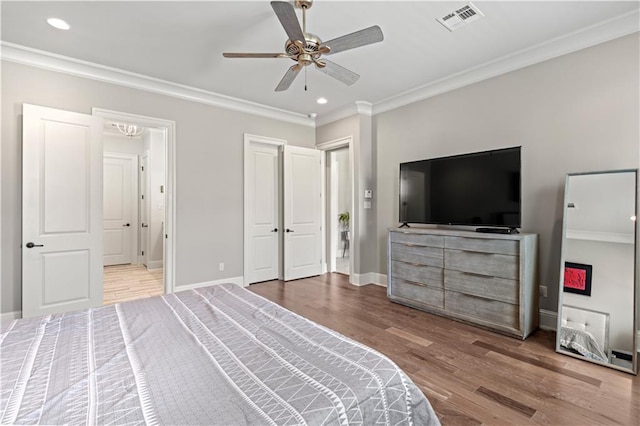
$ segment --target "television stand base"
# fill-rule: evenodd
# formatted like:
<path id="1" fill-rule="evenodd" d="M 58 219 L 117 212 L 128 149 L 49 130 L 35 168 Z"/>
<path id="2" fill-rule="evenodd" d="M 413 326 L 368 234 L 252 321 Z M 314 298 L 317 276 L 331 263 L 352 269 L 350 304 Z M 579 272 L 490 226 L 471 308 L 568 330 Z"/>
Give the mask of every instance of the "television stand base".
<path id="1" fill-rule="evenodd" d="M 405 222 L 403 222 L 402 225 L 399 226 L 399 228 L 410 228 L 409 224 Z"/>
<path id="2" fill-rule="evenodd" d="M 515 228 L 497 228 L 482 227 L 474 229 L 477 232 L 485 233 L 506 234 L 517 234 L 518 232 L 519 231 Z"/>

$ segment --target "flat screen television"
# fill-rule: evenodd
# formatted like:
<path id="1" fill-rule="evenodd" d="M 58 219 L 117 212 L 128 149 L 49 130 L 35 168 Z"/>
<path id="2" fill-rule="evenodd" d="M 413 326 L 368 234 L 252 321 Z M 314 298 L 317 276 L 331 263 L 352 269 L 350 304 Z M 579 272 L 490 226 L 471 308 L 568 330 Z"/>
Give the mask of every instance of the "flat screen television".
<path id="1" fill-rule="evenodd" d="M 503 149 L 409 162 L 400 164 L 400 223 L 461 225 L 518 228 L 521 224 L 521 147 Z"/>

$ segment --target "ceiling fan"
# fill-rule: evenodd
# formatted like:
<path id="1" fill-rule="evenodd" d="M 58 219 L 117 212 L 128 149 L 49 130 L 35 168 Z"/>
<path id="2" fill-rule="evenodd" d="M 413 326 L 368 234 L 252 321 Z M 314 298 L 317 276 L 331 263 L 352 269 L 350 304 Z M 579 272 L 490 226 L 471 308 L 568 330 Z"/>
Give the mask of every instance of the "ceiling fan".
<path id="1" fill-rule="evenodd" d="M 275 91 L 282 91 L 287 90 L 303 68 L 313 63 L 322 72 L 348 85 L 352 85 L 359 79 L 359 75 L 341 66 L 322 57 L 322 55 L 328 55 L 382 41 L 383 34 L 379 26 L 373 26 L 324 42 L 318 36 L 306 32 L 306 10 L 312 6 L 313 0 L 295 0 L 295 7 L 302 9 L 303 24 L 301 29 L 293 4 L 283 1 L 272 1 L 271 5 L 281 24 L 290 38 L 285 42 L 285 53 L 222 53 L 225 58 L 288 58 L 296 62 L 286 73 L 275 89 Z"/>

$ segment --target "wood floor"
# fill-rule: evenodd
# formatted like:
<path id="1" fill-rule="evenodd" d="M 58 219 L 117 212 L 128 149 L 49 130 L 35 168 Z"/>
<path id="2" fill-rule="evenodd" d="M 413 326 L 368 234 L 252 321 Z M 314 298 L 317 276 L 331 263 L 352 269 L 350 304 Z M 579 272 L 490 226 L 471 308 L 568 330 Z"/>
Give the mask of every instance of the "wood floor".
<path id="1" fill-rule="evenodd" d="M 114 266 L 104 266 L 104 293 L 103 304 L 105 305 L 164 294 L 163 279 L 163 269 L 156 269 L 149 271 L 144 265 L 114 265 Z"/>
<path id="2" fill-rule="evenodd" d="M 555 353 L 555 333 L 539 330 L 524 341 L 515 339 L 389 302 L 386 298 L 386 288 L 372 285 L 357 287 L 350 284 L 342 274 L 327 274 L 322 276 L 285 283 L 276 281 L 250 285 L 250 290 L 318 323 L 338 331 L 385 354 L 398 364 L 424 392 L 444 425 L 502 424 L 515 425 L 539 424 L 550 425 L 606 425 L 615 424 L 640 425 L 640 378 Z"/>

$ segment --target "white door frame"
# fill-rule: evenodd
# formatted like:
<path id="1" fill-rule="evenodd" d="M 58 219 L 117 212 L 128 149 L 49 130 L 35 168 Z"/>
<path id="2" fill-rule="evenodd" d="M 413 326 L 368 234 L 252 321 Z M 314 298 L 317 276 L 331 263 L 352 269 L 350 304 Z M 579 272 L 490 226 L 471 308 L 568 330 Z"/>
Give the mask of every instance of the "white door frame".
<path id="1" fill-rule="evenodd" d="M 176 186 L 176 176 L 175 172 L 176 158 L 175 154 L 176 132 L 176 125 L 174 121 L 93 107 L 92 110 L 92 115 L 98 116 L 108 120 L 119 122 L 125 122 L 145 127 L 152 127 L 164 130 L 166 155 L 165 172 L 166 185 L 165 192 L 165 252 L 163 277 L 165 293 L 173 293 L 175 290 L 175 252 L 176 230 L 175 222 L 176 218 L 175 192 Z"/>
<path id="2" fill-rule="evenodd" d="M 139 190 L 137 196 L 137 205 L 140 212 L 140 218 L 137 225 L 140 233 L 139 242 L 140 245 L 138 253 L 139 257 L 139 264 L 144 266 L 149 269 L 148 263 L 149 249 L 150 245 L 148 227 L 146 233 L 143 233 L 142 226 L 144 218 L 143 215 L 143 208 L 146 215 L 146 225 L 149 226 L 150 206 L 149 186 L 150 187 L 148 175 L 149 159 L 149 151 L 145 150 L 140 156 L 140 162 L 138 170 L 138 176 L 140 184 Z M 142 164 L 148 169 L 146 170 L 141 170 Z M 145 251 L 144 256 L 142 253 L 143 246 Z M 145 195 L 143 200 L 140 195 Z M 146 234 L 146 239 L 142 234 Z"/>
<path id="3" fill-rule="evenodd" d="M 354 274 L 354 260 L 357 255 L 359 246 L 355 238 L 354 228 L 355 228 L 357 217 L 355 209 L 356 207 L 355 199 L 356 195 L 355 188 L 355 164 L 353 136 L 347 136 L 345 137 L 317 144 L 316 148 L 324 152 L 323 158 L 326 165 L 328 153 L 339 148 L 348 147 L 349 169 L 351 185 L 350 215 L 349 234 L 351 239 L 349 243 L 349 263 L 350 281 Z M 327 220 L 327 209 L 328 197 L 326 197 L 327 187 L 326 177 L 323 176 L 322 182 L 323 206 L 322 210 L 323 220 L 323 246 L 325 247 L 333 245 L 327 243 L 327 239 L 331 242 L 330 234 L 334 232 L 333 228 L 337 224 L 336 220 Z M 326 268 L 326 263 L 327 250 L 322 250 L 324 268 Z M 329 247 L 330 255 L 334 255 L 335 247 Z M 322 169 L 324 174 L 325 169 L 324 165 Z M 330 261 L 335 262 L 335 260 Z"/>
<path id="4" fill-rule="evenodd" d="M 131 181 L 131 198 L 132 196 L 131 204 L 132 214 L 131 218 L 133 230 L 131 237 L 131 264 L 139 264 L 139 250 L 138 246 L 139 234 L 138 198 L 139 190 L 138 181 L 139 159 L 138 155 L 134 154 L 107 152 L 104 151 L 103 158 L 114 158 L 132 160 Z"/>
<path id="5" fill-rule="evenodd" d="M 287 144 L 287 140 L 278 139 L 244 133 L 244 143 L 243 192 L 244 196 L 243 203 L 243 259 L 243 281 L 245 286 L 249 284 L 250 268 L 248 261 L 250 257 L 249 253 L 250 243 L 250 221 L 248 209 L 246 207 L 250 202 L 249 186 L 247 175 L 251 162 L 251 157 L 249 154 L 249 147 L 253 144 L 264 144 L 278 146 L 282 146 Z M 279 231 L 279 246 L 278 279 L 282 280 L 284 277 L 283 266 L 283 248 L 281 234 Z M 282 212 L 280 209 L 278 221 L 279 220 L 278 228 L 282 230 Z M 281 210 L 282 202 L 281 204 L 282 191 L 279 191 L 279 197 L 278 204 Z M 279 175 L 282 176 L 282 164 L 279 160 Z"/>

